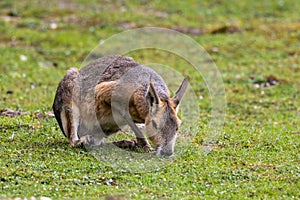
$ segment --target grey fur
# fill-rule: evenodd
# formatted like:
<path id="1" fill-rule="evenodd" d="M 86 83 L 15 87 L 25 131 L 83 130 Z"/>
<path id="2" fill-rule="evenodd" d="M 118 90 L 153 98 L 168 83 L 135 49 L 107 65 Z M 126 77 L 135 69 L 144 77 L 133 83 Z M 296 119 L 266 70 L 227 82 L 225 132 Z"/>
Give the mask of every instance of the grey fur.
<path id="1" fill-rule="evenodd" d="M 127 140 L 115 142 L 116 145 L 123 147 L 135 144 L 142 147 L 147 151 L 153 150 L 140 130 L 135 123 L 145 123 L 147 135 L 157 149 L 158 155 L 165 155 L 169 156 L 173 154 L 177 130 L 180 125 L 180 121 L 177 116 L 177 107 L 187 88 L 188 80 L 185 79 L 176 93 L 175 98 L 170 98 L 170 94 L 168 89 L 162 78 L 153 69 L 135 62 L 131 57 L 113 56 L 106 56 L 95 61 L 86 66 L 79 71 L 75 69 L 69 70 L 58 86 L 53 105 L 54 114 L 62 131 L 69 140 L 71 146 L 92 143 L 100 145 L 103 139 L 116 132 L 124 125 L 129 125 L 136 135 L 137 139 L 134 144 Z"/>

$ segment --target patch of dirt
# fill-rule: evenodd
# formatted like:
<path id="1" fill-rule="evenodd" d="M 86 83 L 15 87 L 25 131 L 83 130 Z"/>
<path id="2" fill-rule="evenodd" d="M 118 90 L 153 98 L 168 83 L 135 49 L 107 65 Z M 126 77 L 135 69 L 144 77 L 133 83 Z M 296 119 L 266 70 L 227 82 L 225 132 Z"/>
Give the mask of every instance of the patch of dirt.
<path id="1" fill-rule="evenodd" d="M 0 116 L 11 117 L 16 117 L 22 115 L 28 114 L 28 112 L 23 112 L 19 110 L 13 110 L 6 108 L 2 109 L 0 111 Z"/>
<path id="2" fill-rule="evenodd" d="M 173 30 L 186 34 L 190 35 L 195 36 L 203 35 L 204 33 L 203 29 L 191 27 L 176 27 L 171 29 L 173 29 Z"/>
<path id="3" fill-rule="evenodd" d="M 199 28 L 191 27 L 171 27 L 170 29 L 186 34 L 190 35 L 195 36 L 203 35 L 204 33 L 203 29 Z M 133 22 L 122 22 L 118 23 L 118 25 L 120 28 L 127 29 L 129 29 L 137 28 L 142 27 L 137 24 Z"/>
<path id="4" fill-rule="evenodd" d="M 255 76 L 251 75 L 250 78 L 253 82 L 254 87 L 259 88 L 264 88 L 272 86 L 278 85 L 282 83 L 286 83 L 288 81 L 279 79 L 277 77 L 273 75 L 269 75 L 267 76 L 263 79 L 255 79 Z"/>
<path id="5" fill-rule="evenodd" d="M 0 110 L 0 116 L 9 117 L 13 118 L 14 117 L 25 115 L 29 115 L 30 114 L 29 112 L 25 112 L 18 110 L 14 110 L 6 108 L 4 108 Z M 54 117 L 54 114 L 52 112 L 48 111 L 43 113 L 44 112 L 38 111 L 36 111 L 32 113 L 32 116 L 37 119 L 42 120 L 46 120 L 50 119 Z"/>
<path id="6" fill-rule="evenodd" d="M 235 33 L 239 33 L 243 32 L 242 30 L 235 26 L 224 26 L 211 30 L 207 30 L 203 28 L 193 27 L 167 27 L 169 28 L 176 31 L 181 32 L 181 33 L 193 36 L 198 36 L 206 34 L 213 34 L 228 33 L 232 34 Z M 121 22 L 117 24 L 120 28 L 127 29 L 137 28 L 141 27 L 141 26 L 133 22 Z"/>
<path id="7" fill-rule="evenodd" d="M 118 24 L 118 26 L 124 29 L 128 29 L 137 28 L 138 27 L 136 23 L 132 22 L 122 22 Z"/>
<path id="8" fill-rule="evenodd" d="M 231 34 L 235 33 L 239 33 L 243 32 L 242 29 L 239 28 L 235 26 L 228 26 L 224 25 L 226 26 L 222 26 L 212 30 L 210 33 L 213 34 L 224 34 L 228 33 Z"/>
<path id="9" fill-rule="evenodd" d="M 40 112 L 41 111 L 37 111 L 33 113 L 34 117 L 35 117 L 40 120 L 46 120 L 50 119 L 54 117 L 54 114 L 52 112 L 48 111 L 44 113 Z"/>

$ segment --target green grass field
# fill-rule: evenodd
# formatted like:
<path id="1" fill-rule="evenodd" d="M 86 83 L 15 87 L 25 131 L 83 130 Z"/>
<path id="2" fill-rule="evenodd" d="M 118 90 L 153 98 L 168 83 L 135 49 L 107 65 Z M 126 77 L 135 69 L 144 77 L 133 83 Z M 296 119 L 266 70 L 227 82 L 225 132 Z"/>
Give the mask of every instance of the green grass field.
<path id="1" fill-rule="evenodd" d="M 2 0 L 0 4 L 0 132 L 0 199 L 40 197 L 48 197 L 52 199 L 211 199 L 300 199 L 300 50 L 300 3 L 296 0 L 230 1 L 119 1 L 111 1 L 55 0 L 51 1 L 33 0 L 20 1 Z M 197 41 L 211 56 L 222 76 L 226 98 L 226 116 L 222 130 L 208 155 L 203 149 L 203 141 L 212 134 L 208 125 L 212 116 L 210 93 L 201 77 L 189 70 L 192 66 L 178 57 L 165 52 L 148 49 L 127 53 L 140 63 L 152 63 L 159 62 L 172 67 L 191 79 L 192 89 L 199 98 L 196 104 L 200 107 L 199 120 L 194 123 L 190 133 L 178 133 L 196 135 L 181 152 L 161 168 L 151 172 L 126 172 L 101 162 L 83 148 L 70 148 L 68 142 L 59 129 L 55 119 L 48 116 L 51 108 L 57 85 L 69 67 L 78 67 L 91 50 L 101 42 L 113 35 L 129 29 L 142 27 L 161 27 L 180 31 Z M 14 117 L 9 117 L 5 109 L 15 110 Z M 178 79 L 175 85 L 181 84 Z"/>

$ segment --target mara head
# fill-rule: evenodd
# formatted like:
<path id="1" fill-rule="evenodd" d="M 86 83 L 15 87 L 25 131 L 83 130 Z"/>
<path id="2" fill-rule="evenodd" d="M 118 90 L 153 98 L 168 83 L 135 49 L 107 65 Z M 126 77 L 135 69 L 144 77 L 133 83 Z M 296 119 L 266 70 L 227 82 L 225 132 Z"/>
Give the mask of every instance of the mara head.
<path id="1" fill-rule="evenodd" d="M 174 97 L 167 99 L 160 99 L 152 83 L 150 84 L 147 96 L 147 100 L 149 105 L 149 113 L 145 121 L 146 132 L 149 138 L 152 142 L 157 151 L 157 155 L 166 156 L 171 156 L 173 155 L 176 138 L 177 132 L 180 126 L 181 122 L 177 115 L 179 104 L 181 100 L 184 95 L 188 85 L 188 78 L 185 78 L 176 92 Z"/>

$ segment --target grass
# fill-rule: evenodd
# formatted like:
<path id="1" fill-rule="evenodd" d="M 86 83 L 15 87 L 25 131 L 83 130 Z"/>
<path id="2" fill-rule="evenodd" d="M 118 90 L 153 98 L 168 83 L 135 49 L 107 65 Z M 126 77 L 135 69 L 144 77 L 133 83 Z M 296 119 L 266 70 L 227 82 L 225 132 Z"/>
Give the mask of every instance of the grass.
<path id="1" fill-rule="evenodd" d="M 299 151 L 300 147 L 300 111 L 299 90 L 300 84 L 299 49 L 300 43 L 299 4 L 296 0 L 286 1 L 207 1 L 202 2 L 192 1 L 134 1 L 126 2 L 117 0 L 112 3 L 105 1 L 53 1 L 46 3 L 37 0 L 17 1 L 0 1 L 0 109 L 7 108 L 26 112 L 22 115 L 14 117 L 0 116 L 0 198 L 5 199 L 46 196 L 52 199 L 99 199 L 111 196 L 121 199 L 243 199 L 298 199 L 300 183 Z M 176 56 L 154 50 L 135 51 L 128 54 L 143 63 L 162 62 L 191 77 L 191 84 L 196 95 L 204 97 L 198 100 L 201 118 L 192 124 L 191 134 L 195 136 L 191 142 L 183 148 L 179 143 L 176 147 L 177 156 L 168 164 L 156 171 L 132 173 L 121 171 L 98 160 L 83 148 L 68 148 L 68 142 L 59 129 L 54 118 L 43 117 L 51 108 L 57 85 L 69 67 L 79 67 L 81 62 L 99 42 L 128 28 L 155 26 L 181 30 L 193 38 L 209 52 L 222 75 L 227 99 L 226 117 L 223 129 L 212 151 L 207 154 L 203 151 L 202 145 L 206 137 L 211 134 L 208 124 L 211 116 L 210 94 L 202 78 L 191 72 L 189 64 Z M 274 76 L 278 84 L 264 88 L 270 76 Z"/>

